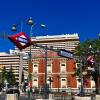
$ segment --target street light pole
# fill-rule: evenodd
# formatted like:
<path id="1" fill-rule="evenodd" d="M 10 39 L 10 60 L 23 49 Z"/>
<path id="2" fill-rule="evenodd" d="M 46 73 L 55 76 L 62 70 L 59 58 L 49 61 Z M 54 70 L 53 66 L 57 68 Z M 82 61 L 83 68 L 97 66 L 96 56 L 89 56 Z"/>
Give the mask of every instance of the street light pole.
<path id="1" fill-rule="evenodd" d="M 48 89 L 47 82 L 47 44 L 45 47 L 45 86 L 44 93 L 45 91 L 44 95 L 45 93 L 45 99 L 48 99 L 48 94 L 47 87 Z"/>
<path id="2" fill-rule="evenodd" d="M 80 96 L 84 96 L 84 92 L 83 85 L 83 74 L 82 65 L 83 67 L 82 62 L 82 58 L 80 58 L 80 72 L 81 84 L 80 91 L 81 89 L 80 94 Z"/>
<path id="3" fill-rule="evenodd" d="M 29 56 L 29 62 L 28 73 L 29 75 L 28 76 L 30 89 L 32 92 L 32 64 L 31 57 L 32 59 L 31 54 L 31 47 L 30 45 Z M 22 76 L 23 65 L 22 60 L 23 60 L 22 55 L 20 52 L 20 64 L 19 77 L 19 86 L 21 84 L 21 80 Z M 31 17 L 27 20 L 27 24 L 31 26 L 30 33 L 30 40 L 32 36 L 32 35 L 33 21 Z M 17 27 L 20 23 L 21 27 L 21 33 L 22 31 L 23 25 L 22 21 L 17 24 L 13 24 L 12 29 L 12 31 L 17 31 Z"/>
<path id="4" fill-rule="evenodd" d="M 33 71 L 32 64 L 33 66 L 32 62 L 32 58 L 31 49 L 31 45 L 30 47 L 29 50 L 30 48 L 29 53 L 29 66 L 28 71 L 29 75 L 28 78 L 29 82 L 30 92 L 32 92 L 32 73 Z M 31 27 L 30 30 L 30 40 L 32 38 L 32 34 L 33 22 L 32 18 L 30 17 L 28 20 L 28 25 L 32 26 Z"/>
<path id="5" fill-rule="evenodd" d="M 21 90 L 22 79 L 22 75 L 23 67 L 23 55 L 21 51 L 19 54 L 20 58 L 20 62 L 19 75 L 19 86 Z"/>
<path id="6" fill-rule="evenodd" d="M 19 88 L 21 89 L 22 82 L 22 78 L 23 66 L 23 55 L 22 51 L 16 53 L 20 56 L 20 61 L 19 74 Z M 19 25 L 19 23 L 17 24 L 13 24 L 12 29 L 12 31 L 15 31 L 13 32 L 17 31 L 17 25 Z M 21 33 L 23 28 L 23 23 L 21 22 L 20 21 L 21 27 L 21 31 L 20 29 Z"/>

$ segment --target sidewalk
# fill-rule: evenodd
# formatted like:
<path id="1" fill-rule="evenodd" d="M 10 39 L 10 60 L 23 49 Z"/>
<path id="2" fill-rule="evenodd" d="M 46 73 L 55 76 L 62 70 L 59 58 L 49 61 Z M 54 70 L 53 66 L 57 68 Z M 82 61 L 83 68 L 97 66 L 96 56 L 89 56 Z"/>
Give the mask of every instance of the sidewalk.
<path id="1" fill-rule="evenodd" d="M 96 95 L 96 100 L 100 100 L 100 95 Z"/>

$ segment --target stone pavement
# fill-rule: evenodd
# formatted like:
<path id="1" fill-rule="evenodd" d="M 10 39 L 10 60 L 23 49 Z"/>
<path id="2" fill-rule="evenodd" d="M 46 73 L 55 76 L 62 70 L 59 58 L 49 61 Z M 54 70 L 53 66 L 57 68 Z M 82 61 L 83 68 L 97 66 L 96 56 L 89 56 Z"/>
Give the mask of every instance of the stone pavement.
<path id="1" fill-rule="evenodd" d="M 96 100 L 100 100 L 100 95 L 96 95 Z"/>
<path id="2" fill-rule="evenodd" d="M 95 95 L 97 96 L 91 99 L 91 97 L 83 97 L 75 96 L 75 100 L 100 100 L 100 95 Z"/>

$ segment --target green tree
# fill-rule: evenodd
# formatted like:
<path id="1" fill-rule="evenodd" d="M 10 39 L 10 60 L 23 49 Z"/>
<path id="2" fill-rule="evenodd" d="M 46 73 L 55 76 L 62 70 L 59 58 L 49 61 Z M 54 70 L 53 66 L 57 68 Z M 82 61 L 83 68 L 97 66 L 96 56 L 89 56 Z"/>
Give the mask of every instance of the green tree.
<path id="1" fill-rule="evenodd" d="M 14 85 L 16 83 L 16 79 L 12 69 L 12 66 L 8 72 L 7 70 L 7 81 L 10 85 Z"/>
<path id="2" fill-rule="evenodd" d="M 2 84 L 4 84 L 4 82 L 7 78 L 7 72 L 5 66 L 4 66 L 2 70 L 1 77 Z"/>
<path id="3" fill-rule="evenodd" d="M 89 79 L 92 75 L 93 80 L 95 81 L 96 87 L 96 92 L 99 93 L 99 89 L 98 91 L 100 83 L 100 81 L 98 85 L 98 80 L 100 76 L 99 77 L 100 73 L 99 71 L 100 63 L 100 39 L 95 39 L 93 40 L 87 40 L 81 43 L 76 47 L 75 51 L 75 55 L 79 57 L 81 57 L 82 61 L 83 62 L 81 62 L 83 66 L 82 65 L 83 71 L 85 71 L 83 70 L 87 71 L 88 75 L 87 73 L 87 76 Z M 87 63 L 87 59 L 89 56 L 93 56 L 94 60 L 94 63 L 92 64 L 88 62 Z M 88 70 L 88 67 L 94 68 L 94 72 L 93 70 Z M 76 74 L 79 75 L 79 73 L 77 72 L 80 72 L 76 70 Z M 92 48 L 90 48 L 88 47 L 92 46 Z"/>

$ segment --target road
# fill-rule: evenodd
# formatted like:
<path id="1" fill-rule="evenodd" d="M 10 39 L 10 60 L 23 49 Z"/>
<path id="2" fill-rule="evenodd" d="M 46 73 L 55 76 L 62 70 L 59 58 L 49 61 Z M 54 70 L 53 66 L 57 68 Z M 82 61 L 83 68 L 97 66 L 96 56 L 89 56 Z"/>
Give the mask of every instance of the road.
<path id="1" fill-rule="evenodd" d="M 5 100 L 5 94 L 4 93 L 0 93 L 0 100 Z"/>

